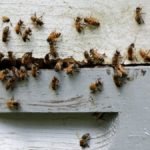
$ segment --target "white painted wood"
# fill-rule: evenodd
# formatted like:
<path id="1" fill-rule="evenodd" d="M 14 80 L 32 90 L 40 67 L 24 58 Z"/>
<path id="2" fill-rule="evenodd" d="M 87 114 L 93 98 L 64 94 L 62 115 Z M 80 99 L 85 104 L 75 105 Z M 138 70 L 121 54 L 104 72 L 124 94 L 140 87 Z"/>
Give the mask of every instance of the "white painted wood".
<path id="1" fill-rule="evenodd" d="M 139 67 L 128 69 L 133 80 L 126 83 L 121 89 L 117 89 L 112 80 L 112 69 L 110 75 L 106 74 L 107 68 L 99 69 L 84 69 L 78 74 L 71 78 L 63 73 L 58 74 L 50 70 L 42 70 L 38 79 L 29 78 L 29 81 L 19 83 L 13 91 L 6 91 L 3 85 L 0 82 L 0 113 L 11 112 L 6 114 L 0 114 L 0 149 L 7 150 L 22 150 L 31 149 L 54 150 L 62 149 L 66 150 L 75 149 L 80 149 L 76 132 L 81 136 L 84 132 L 90 132 L 93 138 L 100 134 L 100 138 L 91 140 L 91 149 L 114 150 L 125 150 L 129 149 L 138 150 L 149 150 L 150 137 L 150 130 L 149 126 L 150 122 L 149 116 L 150 112 L 149 89 L 150 89 L 149 80 L 149 67 Z M 6 54 L 8 50 L 13 50 L 18 58 L 25 52 L 33 50 L 33 57 L 43 57 L 49 50 L 46 40 L 49 33 L 54 30 L 62 32 L 62 37 L 58 43 L 58 51 L 61 57 L 73 56 L 78 60 L 82 60 L 84 51 L 92 48 L 96 48 L 105 53 L 109 58 L 107 64 L 117 48 L 125 55 L 126 49 L 130 43 L 135 41 L 136 48 L 137 52 L 140 48 L 149 49 L 150 37 L 149 33 L 150 23 L 149 13 L 150 3 L 148 0 L 137 1 L 123 0 L 107 0 L 103 1 L 97 0 L 57 0 L 53 1 L 47 0 L 40 0 L 36 1 L 26 0 L 19 1 L 15 0 L 0 0 L 0 15 L 3 16 L 5 15 L 10 17 L 12 22 L 10 42 L 6 45 L 1 42 L 1 35 L 0 42 L 1 51 Z M 76 32 L 73 25 L 74 19 L 77 15 L 84 16 L 93 16 L 101 20 L 101 28 L 91 31 L 86 29 L 84 33 L 80 35 Z M 40 114 L 44 112 L 95 112 L 93 111 L 106 112 L 119 112 L 119 116 L 115 119 L 105 121 L 100 123 L 95 120 L 88 114 L 70 114 L 66 118 L 66 114 L 57 114 L 58 118 L 53 114 Z M 20 18 L 24 20 L 27 26 L 31 26 L 33 30 L 33 35 L 30 42 L 24 43 L 13 31 L 14 26 Z M 101 94 L 91 95 L 88 88 L 89 84 L 100 76 L 104 83 L 104 90 Z M 29 19 L 35 11 L 39 15 L 44 14 L 43 19 L 45 23 L 44 28 L 38 30 L 33 27 Z M 13 95 L 21 104 L 20 113 L 13 113 L 6 106 L 5 101 Z M 139 27 L 134 20 L 134 11 L 137 6 L 141 6 L 143 8 L 145 24 Z M 61 79 L 61 86 L 57 94 L 48 88 L 49 82 L 55 73 Z M 147 70 L 145 76 L 142 76 L 141 69 Z M 38 115 L 26 112 L 40 112 Z M 5 25 L 0 28 L 0 34 L 2 34 L 2 29 Z M 140 58 L 138 62 L 142 62 Z M 118 128 L 117 133 L 115 128 Z M 127 60 L 125 63 L 129 63 Z M 58 141 L 58 144 L 54 141 Z"/>
<path id="2" fill-rule="evenodd" d="M 0 116 L 0 129 L 4 129 L 0 131 L 0 148 L 6 150 L 21 150 L 77 150 L 81 150 L 81 147 L 79 145 L 79 140 L 82 135 L 86 133 L 90 133 L 92 139 L 91 139 L 89 144 L 90 146 L 89 150 L 108 150 L 111 145 L 111 143 L 115 136 L 117 130 L 118 124 L 118 120 L 115 115 L 111 114 L 105 116 L 104 120 L 97 120 L 90 114 L 33 114 L 18 114 L 20 115 L 12 114 L 8 115 L 4 114 Z"/>
<path id="3" fill-rule="evenodd" d="M 116 1 L 108 0 L 103 1 L 97 0 L 81 0 L 77 1 L 73 0 L 54 0 L 56 1 L 44 0 L 35 1 L 31 0 L 24 0 L 20 1 L 16 0 L 0 0 L 0 14 L 1 16 L 5 15 L 10 17 L 13 25 L 11 28 L 11 36 L 10 41 L 7 46 L 4 43 L 0 42 L 1 51 L 5 52 L 5 53 L 9 50 L 13 50 L 19 58 L 25 52 L 33 50 L 33 56 L 38 57 L 42 57 L 49 52 L 49 47 L 46 41 L 47 37 L 51 31 L 56 30 L 62 32 L 62 37 L 58 43 L 58 51 L 61 57 L 73 56 L 78 60 L 83 60 L 83 52 L 86 50 L 90 50 L 90 48 L 95 48 L 99 49 L 101 53 L 105 52 L 108 57 L 111 58 L 116 49 L 120 50 L 122 54 L 124 54 L 128 45 L 135 41 L 137 51 L 141 48 L 150 49 L 150 34 L 149 30 L 150 24 L 150 11 L 149 13 L 150 2 L 147 0 L 138 1 L 122 0 L 114 0 Z M 74 18 L 79 15 L 84 17 L 87 16 L 93 16 L 99 19 L 101 23 L 101 27 L 98 29 L 92 31 L 88 29 L 85 30 L 85 33 L 79 35 L 76 31 L 74 27 Z M 25 25 L 32 27 L 33 31 L 33 35 L 30 42 L 25 43 L 21 40 L 19 36 L 14 33 L 13 29 L 16 23 L 20 18 L 25 21 Z M 36 11 L 38 15 L 42 15 L 44 12 L 43 19 L 45 23 L 44 28 L 38 30 L 34 28 L 31 24 L 30 17 Z M 144 14 L 143 15 L 145 22 L 144 26 L 138 26 L 134 19 L 134 11 L 137 6 L 142 6 Z M 2 33 L 2 28 L 0 28 L 0 33 Z M 111 61 L 109 58 L 107 63 Z M 1 35 L 0 40 L 1 42 Z"/>
<path id="4" fill-rule="evenodd" d="M 54 71 L 50 70 L 41 70 L 39 77 L 35 79 L 36 78 L 31 77 L 26 81 L 18 82 L 13 90 L 6 90 L 4 85 L 0 82 L 0 112 L 12 112 L 7 107 L 5 102 L 13 96 L 14 96 L 15 100 L 19 100 L 21 107 L 20 112 L 92 112 L 96 111 L 103 112 L 116 112 L 121 111 L 125 100 L 133 97 L 133 91 L 135 90 L 135 95 L 140 95 L 145 91 L 145 97 L 149 98 L 149 88 L 145 88 L 145 83 L 149 80 L 149 76 L 150 72 L 149 67 L 129 67 L 128 70 L 131 81 L 129 81 L 119 90 L 114 83 L 113 78 L 113 72 L 112 68 L 96 68 L 86 69 L 88 68 L 81 69 L 79 73 L 72 75 L 74 76 L 68 76 L 65 72 L 58 73 Z M 89 89 L 89 85 L 93 82 L 99 78 L 102 80 L 104 85 L 103 91 L 95 94 L 92 94 Z M 60 88 L 56 92 L 49 88 L 49 85 L 54 75 L 60 80 Z M 146 70 L 146 75 L 145 73 L 144 77 L 141 71 L 142 69 Z M 136 87 L 140 85 L 140 90 L 137 94 Z"/>

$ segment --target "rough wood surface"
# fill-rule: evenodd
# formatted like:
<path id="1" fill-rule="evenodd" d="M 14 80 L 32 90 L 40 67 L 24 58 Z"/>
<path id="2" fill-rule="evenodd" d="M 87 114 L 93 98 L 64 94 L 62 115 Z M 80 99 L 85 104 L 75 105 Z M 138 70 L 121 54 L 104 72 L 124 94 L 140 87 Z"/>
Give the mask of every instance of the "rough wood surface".
<path id="1" fill-rule="evenodd" d="M 78 144 L 78 138 L 77 134 L 81 135 L 86 132 L 90 132 L 92 136 L 91 145 L 90 149 L 94 150 L 98 149 L 105 150 L 149 150 L 150 137 L 150 127 L 149 129 L 150 120 L 149 116 L 150 112 L 150 103 L 149 99 L 150 95 L 149 89 L 150 89 L 149 81 L 150 67 L 130 67 L 129 72 L 131 79 L 119 90 L 115 85 L 112 78 L 113 70 L 110 68 L 104 68 L 82 69 L 80 73 L 72 77 L 68 77 L 64 72 L 59 74 L 51 70 L 42 70 L 39 78 L 35 79 L 30 76 L 29 80 L 18 84 L 13 91 L 6 91 L 4 85 L 0 82 L 0 149 L 7 150 L 33 150 L 37 149 L 42 150 L 71 150 L 81 149 Z M 49 33 L 54 30 L 62 32 L 62 36 L 58 43 L 58 51 L 61 57 L 73 56 L 78 60 L 83 59 L 83 52 L 92 48 L 99 49 L 100 52 L 105 52 L 110 59 L 117 48 L 126 58 L 126 50 L 129 44 L 135 42 L 137 53 L 140 48 L 146 49 L 150 49 L 150 11 L 149 13 L 150 3 L 148 0 L 137 1 L 123 0 L 107 0 L 103 1 L 97 0 L 57 0 L 53 1 L 47 0 L 37 0 L 39 1 L 27 0 L 18 1 L 16 0 L 0 0 L 0 16 L 9 16 L 13 25 L 11 28 L 10 40 L 7 45 L 1 42 L 2 28 L 8 24 L 2 24 L 0 28 L 0 50 L 6 54 L 10 50 L 14 51 L 17 57 L 22 56 L 24 52 L 33 51 L 33 56 L 38 58 L 42 57 L 49 52 L 49 47 L 46 39 Z M 101 28 L 94 30 L 86 29 L 84 33 L 79 36 L 74 27 L 74 18 L 77 16 L 92 16 L 99 19 L 101 23 Z M 15 34 L 14 29 L 15 24 L 20 19 L 24 20 L 26 25 L 32 27 L 33 33 L 30 42 L 24 43 L 20 37 Z M 100 76 L 104 83 L 104 90 L 100 93 L 95 95 L 91 94 L 88 88 L 89 84 L 99 78 Z M 100 121 L 93 119 L 89 113 L 94 111 L 103 112 L 119 112 L 117 117 L 108 116 L 108 120 Z M 38 29 L 34 28 L 30 21 L 30 17 L 35 11 L 39 16 L 43 14 L 44 28 Z M 137 25 L 134 19 L 134 11 L 137 6 L 142 7 L 145 24 L 141 26 Z M 13 96 L 21 105 L 21 109 L 15 113 L 6 107 L 6 101 Z M 57 93 L 49 89 L 49 83 L 54 74 L 60 79 L 61 86 Z M 147 70 L 144 76 L 142 70 Z M 43 112 L 59 113 L 55 114 L 45 113 Z M 80 114 L 84 112 L 88 114 Z M 108 58 L 108 63 L 111 61 Z M 77 114 L 70 114 L 74 112 Z M 125 63 L 129 63 L 127 60 Z M 33 114 L 35 112 L 38 114 Z"/>
<path id="2" fill-rule="evenodd" d="M 141 48 L 150 49 L 150 34 L 149 30 L 150 22 L 150 11 L 149 13 L 150 2 L 147 0 L 140 1 L 108 0 L 104 1 L 94 0 L 89 0 L 88 2 L 85 0 L 79 0 L 78 2 L 74 0 L 58 0 L 54 1 L 44 0 L 35 1 L 31 0 L 25 0 L 21 1 L 13 0 L 0 0 L 0 12 L 1 16 L 9 16 L 13 25 L 11 28 L 10 42 L 7 45 L 1 42 L 0 42 L 1 51 L 5 52 L 5 53 L 9 50 L 13 50 L 17 56 L 21 56 L 25 52 L 29 51 L 33 51 L 33 56 L 38 57 L 42 57 L 49 52 L 49 47 L 46 41 L 47 37 L 51 31 L 59 31 L 62 33 L 62 37 L 58 43 L 58 51 L 61 57 L 73 56 L 78 60 L 83 59 L 83 52 L 86 50 L 90 50 L 90 48 L 97 48 L 101 53 L 105 52 L 108 57 L 111 58 L 116 49 L 119 49 L 124 56 L 127 48 L 134 41 L 137 51 Z M 74 20 L 76 16 L 91 16 L 95 17 L 99 19 L 101 23 L 101 27 L 99 29 L 93 30 L 86 29 L 84 33 L 80 35 L 77 33 L 74 27 Z M 14 27 L 16 23 L 19 19 L 24 20 L 26 25 L 29 26 L 33 29 L 33 34 L 31 38 L 31 42 L 24 43 L 20 37 L 14 33 Z M 30 17 L 35 11 L 39 16 L 43 14 L 44 28 L 40 29 L 37 29 L 32 26 L 30 19 Z M 134 20 L 135 7 L 140 6 L 143 8 L 145 24 L 139 27 Z M 0 29 L 0 33 L 2 33 L 2 28 L 5 26 L 4 23 Z M 1 41 L 1 35 L 0 40 Z"/>
<path id="3" fill-rule="evenodd" d="M 5 115 L 7 114 L 0 115 L 0 129 L 4 129 L 0 131 L 0 148 L 6 150 L 13 150 L 81 150 L 81 147 L 79 145 L 79 141 L 82 135 L 86 133 L 90 133 L 92 139 L 91 139 L 89 144 L 90 146 L 89 150 L 100 150 L 98 149 L 104 150 L 108 149 L 111 145 L 113 139 L 114 139 L 118 126 L 118 119 L 115 114 L 106 114 L 105 120 L 96 120 L 91 114 L 87 113 L 88 114 L 30 114 L 30 116 L 27 114 L 21 114 L 17 115 L 15 114 Z"/>
<path id="4" fill-rule="evenodd" d="M 74 76 L 69 76 L 64 72 L 58 73 L 54 71 L 50 70 L 42 70 L 38 78 L 30 77 L 28 80 L 17 83 L 15 88 L 12 90 L 6 90 L 4 85 L 0 82 L 0 112 L 13 112 L 8 109 L 6 105 L 6 101 L 12 97 L 20 103 L 21 107 L 20 112 L 96 112 L 94 111 L 103 112 L 117 112 L 121 111 L 125 100 L 133 98 L 133 91 L 135 90 L 135 95 L 141 95 L 144 91 L 145 97 L 149 98 L 149 91 L 148 93 L 149 88 L 145 88 L 147 81 L 149 81 L 149 74 L 150 72 L 149 67 L 132 67 L 128 68 L 129 76 L 131 81 L 127 81 L 127 83 L 120 89 L 115 86 L 113 79 L 113 72 L 112 68 L 107 68 L 101 68 L 81 69 L 79 73 L 72 75 Z M 89 85 L 93 82 L 99 78 L 101 78 L 104 87 L 102 91 L 93 95 L 89 89 Z M 54 75 L 60 80 L 60 88 L 56 92 L 51 89 L 49 85 Z M 141 90 L 137 94 L 136 90 L 139 85 Z M 143 68 L 146 72 L 144 76 L 142 72 Z"/>

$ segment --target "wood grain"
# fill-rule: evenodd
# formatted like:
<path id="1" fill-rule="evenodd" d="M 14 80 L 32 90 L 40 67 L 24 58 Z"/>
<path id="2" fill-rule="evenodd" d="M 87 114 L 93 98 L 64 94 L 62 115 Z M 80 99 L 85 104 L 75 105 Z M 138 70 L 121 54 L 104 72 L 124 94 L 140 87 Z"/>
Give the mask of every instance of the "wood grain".
<path id="1" fill-rule="evenodd" d="M 13 90 L 6 90 L 4 85 L 0 82 L 0 112 L 14 112 L 9 110 L 6 105 L 6 101 L 12 97 L 20 103 L 21 109 L 17 112 L 96 112 L 94 111 L 103 112 L 119 112 L 122 108 L 126 99 L 131 99 L 133 96 L 133 91 L 135 91 L 136 96 L 141 94 L 144 89 L 145 96 L 149 97 L 149 92 L 146 93 L 145 91 L 148 91 L 149 87 L 145 88 L 145 83 L 149 81 L 149 74 L 150 72 L 149 67 L 131 67 L 127 68 L 130 80 L 126 82 L 122 88 L 117 88 L 113 80 L 113 72 L 112 68 L 93 68 L 89 69 L 87 68 L 81 69 L 79 73 L 72 75 L 74 76 L 69 76 L 64 72 L 58 73 L 52 70 L 42 70 L 38 78 L 29 77 L 27 81 L 18 82 Z M 89 89 L 89 85 L 93 82 L 99 78 L 101 78 L 104 85 L 103 91 L 93 95 Z M 50 82 L 54 75 L 60 80 L 60 86 L 57 91 L 53 91 L 49 86 Z M 136 90 L 139 85 L 141 90 L 137 94 Z M 142 70 L 146 72 L 143 76 Z"/>
<path id="2" fill-rule="evenodd" d="M 36 114 L 21 114 L 17 115 L 15 114 L 5 115 L 7 114 L 0 115 L 0 128 L 3 128 L 3 130 L 0 130 L 0 148 L 7 150 L 11 147 L 12 150 L 40 150 L 80 150 L 79 141 L 82 135 L 86 133 L 90 133 L 92 139 L 91 139 L 89 144 L 90 146 L 89 150 L 105 150 L 109 148 L 117 130 L 118 126 L 118 119 L 116 114 L 107 113 L 104 120 L 96 120 L 90 113 L 84 114 L 41 114 Z"/>

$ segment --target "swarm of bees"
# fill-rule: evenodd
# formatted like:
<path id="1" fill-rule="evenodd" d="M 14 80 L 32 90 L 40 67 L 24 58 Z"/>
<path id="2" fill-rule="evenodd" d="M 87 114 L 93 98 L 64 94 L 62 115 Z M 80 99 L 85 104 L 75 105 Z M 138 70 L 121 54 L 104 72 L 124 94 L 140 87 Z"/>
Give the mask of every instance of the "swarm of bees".
<path id="1" fill-rule="evenodd" d="M 89 147 L 89 141 L 91 138 L 89 133 L 87 133 L 83 135 L 82 136 L 80 140 L 80 146 L 83 148 Z"/>
<path id="2" fill-rule="evenodd" d="M 32 29 L 29 27 L 25 27 L 24 21 L 23 21 L 20 19 L 16 24 L 14 28 L 14 30 L 16 33 L 17 34 L 21 36 L 23 41 L 25 42 L 30 41 L 30 38 L 29 38 L 32 34 Z M 30 18 L 32 22 L 32 24 L 37 27 L 41 26 L 40 27 L 44 25 L 44 21 L 43 23 L 42 18 L 44 16 L 37 17 L 36 13 L 33 13 L 35 14 L 30 17 Z M 10 29 L 9 26 L 5 26 L 2 33 L 2 41 L 4 42 L 8 42 L 9 40 Z M 12 25 L 12 24 L 9 17 L 7 16 L 2 16 L 2 22 L 4 23 L 8 23 L 10 22 L 11 27 Z"/>
<path id="3" fill-rule="evenodd" d="M 50 51 L 45 56 L 42 60 L 43 66 L 54 68 L 56 72 L 64 71 L 68 75 L 73 75 L 77 72 L 79 72 L 79 68 L 84 66 L 92 66 L 101 65 L 105 63 L 105 59 L 106 55 L 101 53 L 96 49 L 93 48 L 88 51 L 84 51 L 84 55 L 85 59 L 81 62 L 75 60 L 73 57 L 61 59 L 57 51 L 57 43 L 62 34 L 56 31 L 52 31 L 46 39 L 49 45 Z M 8 51 L 7 59 L 4 54 L 0 52 L 0 64 L 6 60 L 8 67 L 0 70 L 0 80 L 5 86 L 6 90 L 13 89 L 16 85 L 16 83 L 28 79 L 29 75 L 27 70 L 30 69 L 30 75 L 33 77 L 37 77 L 39 74 L 40 63 L 36 62 L 32 55 L 32 52 L 26 52 L 21 58 L 17 59 L 12 51 Z M 128 74 L 126 70 L 123 66 L 121 60 L 122 62 L 122 57 L 119 51 L 117 49 L 112 59 L 112 65 L 114 72 L 113 78 L 115 83 L 117 87 L 121 87 L 125 82 L 128 77 Z M 82 33 L 86 27 L 93 28 L 97 28 L 101 26 L 101 22 L 97 18 L 89 16 L 90 17 L 84 17 L 76 16 L 74 24 L 75 28 L 78 33 Z M 30 41 L 32 33 L 32 28 L 25 25 L 24 21 L 20 19 L 16 24 L 14 28 L 15 33 L 20 36 L 24 42 Z M 10 38 L 10 27 L 8 23 L 12 26 L 10 18 L 6 16 L 2 16 L 2 23 L 7 24 L 7 26 L 3 27 L 2 34 L 2 42 L 7 43 Z M 89 85 L 89 88 L 92 93 L 96 93 L 98 91 L 103 91 L 103 83 L 101 79 L 97 79 L 97 80 Z M 44 24 L 43 20 L 43 16 L 39 16 L 35 13 L 30 17 L 33 27 L 42 27 Z M 136 44 L 132 43 L 128 46 L 127 53 L 127 58 L 130 62 L 136 60 L 135 45 Z M 144 24 L 142 9 L 141 7 L 137 7 L 135 11 L 135 18 L 134 18 L 138 25 Z M 90 139 L 90 134 L 89 133 L 82 135 L 80 142 L 80 146 L 84 148 L 89 147 L 88 142 Z M 140 50 L 139 53 L 142 58 L 145 62 L 150 62 L 150 50 Z M 12 98 L 7 102 L 7 107 L 11 109 L 19 109 L 19 103 Z M 56 91 L 59 87 L 60 82 L 58 78 L 54 76 L 50 84 L 51 88 Z M 101 118 L 103 115 L 96 114 L 97 118 Z"/>

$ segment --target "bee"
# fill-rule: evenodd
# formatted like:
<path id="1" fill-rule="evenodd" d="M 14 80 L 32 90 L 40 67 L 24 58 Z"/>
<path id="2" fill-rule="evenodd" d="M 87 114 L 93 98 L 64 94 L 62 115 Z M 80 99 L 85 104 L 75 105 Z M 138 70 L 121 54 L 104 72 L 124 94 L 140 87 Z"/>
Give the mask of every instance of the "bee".
<path id="1" fill-rule="evenodd" d="M 116 86 L 121 87 L 123 85 L 127 78 L 127 72 L 123 66 L 119 64 L 119 65 L 114 68 L 114 73 L 115 71 L 113 78 L 116 85 Z"/>
<path id="2" fill-rule="evenodd" d="M 2 19 L 3 23 L 7 23 L 10 22 L 10 18 L 6 16 L 2 16 Z"/>
<path id="3" fill-rule="evenodd" d="M 47 39 L 47 41 L 48 43 L 53 45 L 61 35 L 61 33 L 60 32 L 56 32 L 54 31 L 50 33 Z"/>
<path id="4" fill-rule="evenodd" d="M 6 104 L 8 108 L 12 110 L 17 109 L 15 110 L 19 109 L 20 104 L 18 103 L 20 102 L 15 101 L 13 97 L 7 101 Z"/>
<path id="5" fill-rule="evenodd" d="M 131 43 L 128 48 L 127 53 L 128 51 L 128 60 L 132 61 L 137 59 L 136 58 L 136 57 L 134 53 L 135 53 L 135 49 L 134 51 L 135 46 L 134 43 Z"/>
<path id="6" fill-rule="evenodd" d="M 82 19 L 83 18 L 77 17 L 76 16 L 75 22 L 75 26 L 78 33 L 81 33 L 84 29 L 84 25 L 81 23 Z"/>
<path id="7" fill-rule="evenodd" d="M 14 56 L 12 51 L 8 51 L 8 58 L 11 64 L 11 65 L 15 65 L 16 64 L 16 60 L 15 56 Z"/>
<path id="8" fill-rule="evenodd" d="M 0 61 L 3 59 L 4 55 L 1 51 L 0 54 Z"/>
<path id="9" fill-rule="evenodd" d="M 133 61 L 135 59 L 134 52 L 134 47 L 135 47 L 134 43 L 131 43 L 129 46 L 127 51 L 128 55 L 128 60 Z"/>
<path id="10" fill-rule="evenodd" d="M 102 64 L 104 61 L 104 56 L 97 52 L 98 51 L 94 49 L 90 49 L 90 54 L 93 60 L 94 64 Z"/>
<path id="11" fill-rule="evenodd" d="M 31 73 L 33 77 L 37 77 L 37 76 L 39 72 L 38 71 L 39 69 L 38 64 L 32 64 L 31 67 Z"/>
<path id="12" fill-rule="evenodd" d="M 21 20 L 19 20 L 16 25 L 15 27 L 15 31 L 17 35 L 18 34 L 22 35 L 22 31 L 21 31 L 23 27 L 24 29 L 24 22 Z"/>
<path id="13" fill-rule="evenodd" d="M 85 17 L 84 20 L 85 23 L 91 26 L 98 27 L 100 26 L 100 23 L 96 18 L 92 17 Z"/>
<path id="14" fill-rule="evenodd" d="M 3 42 L 7 42 L 9 37 L 10 32 L 9 27 L 10 26 L 5 26 L 7 27 L 4 27 L 2 34 L 2 40 Z"/>
<path id="15" fill-rule="evenodd" d="M 89 133 L 87 133 L 83 135 L 82 136 L 79 143 L 82 148 L 90 147 L 89 146 L 89 144 L 88 143 L 91 138 Z"/>
<path id="16" fill-rule="evenodd" d="M 142 14 L 142 8 L 141 7 L 137 7 L 135 13 L 135 20 L 139 25 L 144 24 L 144 21 L 142 17 L 143 12 Z"/>
<path id="17" fill-rule="evenodd" d="M 37 26 L 42 26 L 44 24 L 42 20 L 42 16 L 38 17 L 37 18 L 36 14 L 35 12 L 33 16 L 30 17 L 32 18 L 30 18 L 33 24 Z"/>
<path id="18" fill-rule="evenodd" d="M 28 74 L 26 68 L 23 66 L 21 66 L 17 73 L 18 73 L 18 76 L 16 76 L 20 79 L 18 80 L 25 80 L 28 76 Z"/>
<path id="19" fill-rule="evenodd" d="M 44 62 L 46 65 L 50 64 L 50 53 L 47 53 L 44 57 Z"/>
<path id="20" fill-rule="evenodd" d="M 54 68 L 56 70 L 54 71 L 58 71 L 57 72 L 62 70 L 63 66 L 63 61 L 62 60 L 58 60 Z"/>
<path id="21" fill-rule="evenodd" d="M 73 75 L 74 73 L 79 71 L 79 67 L 78 64 L 74 63 L 70 63 L 67 68 L 64 69 L 67 74 L 69 75 Z"/>
<path id="22" fill-rule="evenodd" d="M 121 59 L 121 55 L 119 51 L 117 49 L 112 59 L 112 65 L 114 66 L 118 66 L 116 65 L 120 64 Z"/>
<path id="23" fill-rule="evenodd" d="M 16 81 L 16 78 L 14 76 L 9 78 L 6 80 L 6 82 L 5 86 L 7 90 L 9 89 L 13 89 Z"/>
<path id="24" fill-rule="evenodd" d="M 1 70 L 0 73 L 0 80 L 3 81 L 7 79 L 7 76 L 9 72 L 9 70 L 5 69 L 6 70 Z"/>
<path id="25" fill-rule="evenodd" d="M 51 87 L 53 90 L 57 90 L 59 86 L 59 80 L 54 76 L 51 82 Z"/>
<path id="26" fill-rule="evenodd" d="M 22 38 L 25 43 L 27 40 L 30 41 L 29 35 L 30 36 L 32 35 L 32 31 L 31 28 L 28 27 L 27 30 L 26 28 L 22 35 Z"/>
<path id="27" fill-rule="evenodd" d="M 50 44 L 50 53 L 54 58 L 58 57 L 58 54 L 56 48 L 54 44 Z"/>
<path id="28" fill-rule="evenodd" d="M 101 80 L 99 79 L 96 80 L 96 81 L 90 84 L 89 89 L 90 89 L 92 93 L 94 93 L 98 91 L 102 91 L 103 87 L 103 84 Z"/>
<path id="29" fill-rule="evenodd" d="M 84 56 L 88 64 L 93 64 L 92 58 L 90 56 L 88 52 L 89 51 L 84 51 Z"/>
<path id="30" fill-rule="evenodd" d="M 32 57 L 32 52 L 27 52 L 22 56 L 21 61 L 22 65 L 25 65 L 30 66 L 32 62 L 33 58 Z"/>
<path id="31" fill-rule="evenodd" d="M 139 52 L 141 57 L 143 58 L 145 62 L 149 62 L 150 60 L 150 50 L 146 51 L 144 50 L 140 50 L 140 52 Z"/>

